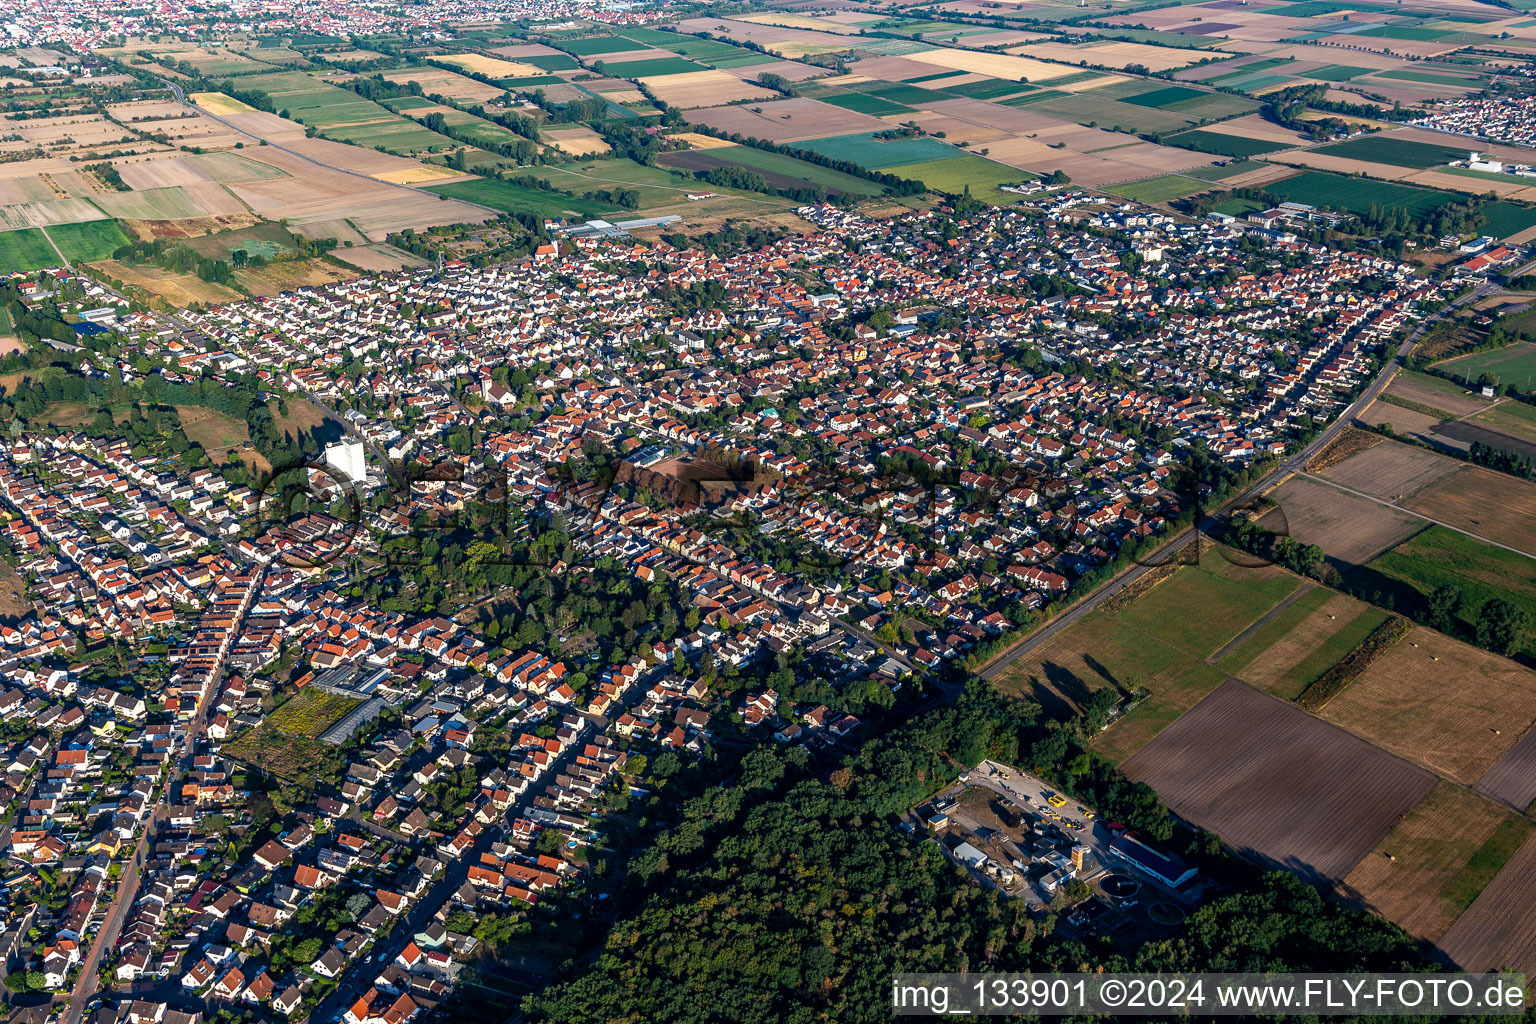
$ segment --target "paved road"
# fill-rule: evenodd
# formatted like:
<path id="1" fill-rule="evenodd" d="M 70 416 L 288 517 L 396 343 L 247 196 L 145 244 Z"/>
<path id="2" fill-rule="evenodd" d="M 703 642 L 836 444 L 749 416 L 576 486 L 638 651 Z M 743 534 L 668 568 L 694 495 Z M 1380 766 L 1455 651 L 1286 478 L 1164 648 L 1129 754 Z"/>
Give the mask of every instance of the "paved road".
<path id="1" fill-rule="evenodd" d="M 353 962 L 343 974 L 341 983 L 310 1015 L 311 1024 L 330 1024 L 368 990 L 383 967 L 400 952 L 416 933 L 425 929 L 436 913 L 467 880 L 469 868 L 479 863 L 480 856 L 502 835 L 499 822 L 483 829 L 477 842 L 465 855 L 448 865 L 443 877 L 402 915 L 388 933 L 375 941 L 369 952 L 370 960 Z M 542 783 L 557 776 L 585 744 L 591 733 L 590 725 L 560 754 L 536 783 L 530 785 L 526 793 L 509 807 L 502 821 L 507 821 L 520 815 L 535 793 L 544 791 Z"/>
<path id="2" fill-rule="evenodd" d="M 87 1003 L 98 990 L 98 971 L 102 961 L 116 946 L 127 915 L 137 897 L 143 863 L 160 825 L 166 820 L 168 807 L 196 754 L 197 743 L 203 735 L 225 670 L 229 651 L 240 634 L 245 614 L 262 587 L 266 569 L 258 566 L 250 590 L 238 616 L 227 634 L 206 693 L 187 729 L 185 745 L 180 759 L 158 798 L 132 855 L 122 872 L 108 917 L 99 928 L 84 958 L 76 984 L 70 995 L 61 1024 L 79 1024 Z"/>
<path id="3" fill-rule="evenodd" d="M 1303 471 L 1306 464 L 1337 437 L 1347 426 L 1377 398 L 1403 364 L 1407 356 L 1433 324 L 1465 306 L 1476 302 L 1497 289 L 1485 282 L 1437 313 L 1426 317 L 1401 343 L 1393 356 L 1350 406 L 1310 443 L 1282 461 L 1262 479 L 1231 499 L 1197 526 L 1184 529 L 1169 540 L 1156 554 L 1156 562 L 1134 565 L 1023 640 L 979 673 L 982 678 L 993 678 L 1017 661 L 1049 641 L 1150 572 L 1173 561 L 1176 555 L 1208 529 L 1218 517 L 1255 499 L 1293 474 Z"/>

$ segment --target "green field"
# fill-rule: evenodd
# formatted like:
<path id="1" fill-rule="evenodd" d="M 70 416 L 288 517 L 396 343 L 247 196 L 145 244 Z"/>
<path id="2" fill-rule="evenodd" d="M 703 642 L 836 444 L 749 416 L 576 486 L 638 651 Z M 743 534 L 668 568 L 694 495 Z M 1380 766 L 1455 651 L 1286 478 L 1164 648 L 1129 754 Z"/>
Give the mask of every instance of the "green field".
<path id="1" fill-rule="evenodd" d="M 1168 86 L 1134 96 L 1123 98 L 1120 102 L 1149 107 L 1164 108 L 1173 103 L 1194 98 L 1201 98 L 1207 96 L 1205 92 L 1185 86 Z"/>
<path id="2" fill-rule="evenodd" d="M 1117 100 L 1091 91 L 1086 93 L 1035 94 L 1027 105 L 1030 110 L 1085 125 L 1096 125 L 1101 128 L 1119 129 L 1135 133 L 1176 131 L 1192 124 L 1201 116 L 1213 116 L 1207 113 L 1195 114 L 1153 106 L 1138 105 L 1130 100 Z M 1218 95 L 1210 106 L 1214 109 L 1230 98 L 1244 104 L 1244 109 L 1252 106 L 1251 101 Z M 1200 94 L 1200 100 L 1193 101 L 1188 98 L 1168 100 L 1175 105 L 1203 101 L 1205 94 Z"/>
<path id="3" fill-rule="evenodd" d="M 1448 528 L 1432 525 L 1347 575 L 1356 584 L 1391 595 L 1399 612 L 1423 609 L 1427 595 L 1442 584 L 1459 587 L 1463 599 L 1457 617 L 1466 635 L 1474 633 L 1477 614 L 1487 600 L 1497 597 L 1514 603 L 1536 618 L 1536 560 L 1473 538 Z M 1527 641 L 1526 653 L 1536 650 L 1536 644 Z"/>
<path id="4" fill-rule="evenodd" d="M 913 78 L 904 79 L 903 83 L 912 84 L 933 81 L 956 77 L 964 76 L 968 72 L 957 70 L 917 76 Z"/>
<path id="5" fill-rule="evenodd" d="M 960 151 L 942 141 L 927 136 L 880 141 L 873 138 L 873 132 L 845 135 L 800 141 L 792 144 L 797 148 L 815 152 L 837 159 L 847 160 L 869 169 L 884 170 L 904 165 L 946 159 L 960 155 Z"/>
<path id="6" fill-rule="evenodd" d="M 1181 173 L 1187 176 L 1196 178 L 1206 181 L 1215 182 L 1260 168 L 1266 165 L 1256 161 L 1243 159 L 1233 161 L 1221 166 L 1193 168 Z"/>
<path id="7" fill-rule="evenodd" d="M 1278 196 L 1283 200 L 1360 214 L 1365 213 L 1371 205 L 1403 208 L 1416 217 L 1422 217 L 1449 203 L 1462 201 L 1458 194 L 1314 171 L 1308 171 L 1297 176 L 1265 185 L 1263 189 Z"/>
<path id="8" fill-rule="evenodd" d="M 1149 698 L 1094 741 L 1096 750 L 1116 761 L 1130 755 L 1221 683 L 1229 673 L 1205 661 L 1301 584 L 1296 577 L 1274 570 L 1241 568 L 1210 552 L 1198 565 L 1183 567 L 1128 604 L 1110 601 L 994 678 L 999 690 L 1032 698 L 1046 706 L 1059 705 L 1064 697 L 1078 703 L 1091 691 L 1112 684 L 1129 694 L 1145 686 Z"/>
<path id="9" fill-rule="evenodd" d="M 737 146 L 732 148 L 707 151 L 714 155 L 724 157 L 743 166 L 761 171 L 795 177 L 831 190 L 862 195 L 875 195 L 884 192 L 884 188 L 876 183 L 784 154 L 774 153 L 748 146 Z M 976 157 L 972 158 L 989 164 L 992 162 Z M 1017 180 L 1019 172 L 1015 171 L 1013 180 Z M 904 168 L 902 176 L 907 176 Z"/>
<path id="10" fill-rule="evenodd" d="M 894 84 L 890 85 L 882 85 L 864 90 L 865 94 L 875 96 L 895 103 L 912 105 L 920 107 L 938 100 L 951 98 L 949 94 L 941 89 L 929 89 L 903 84 Z"/>
<path id="11" fill-rule="evenodd" d="M 114 220 L 100 220 L 50 226 L 47 232 L 67 258 L 74 262 L 87 262 L 109 258 L 115 249 L 128 243 L 128 239 Z"/>
<path id="12" fill-rule="evenodd" d="M 944 86 L 945 92 L 974 99 L 991 100 L 1014 95 L 1021 92 L 1032 91 L 1037 87 L 1023 83 L 992 79 L 982 81 Z"/>
<path id="13" fill-rule="evenodd" d="M 601 203 L 578 196 L 569 196 L 492 179 L 424 186 L 426 191 L 491 207 L 510 213 L 527 212 L 546 217 L 568 216 L 567 210 L 584 219 L 613 212 L 612 204 Z"/>
<path id="14" fill-rule="evenodd" d="M 377 103 L 298 71 L 250 76 L 241 80 L 242 87 L 265 91 L 276 108 L 301 123 L 313 126 L 327 138 L 369 147 L 380 146 L 391 152 L 403 154 L 426 152 L 438 148 L 454 148 L 457 144 L 452 140 L 429 130 Z"/>
<path id="15" fill-rule="evenodd" d="M 1318 147 L 1315 151 L 1322 154 L 1415 169 L 1425 169 L 1447 164 L 1451 161 L 1466 158 L 1467 148 L 1437 145 L 1395 138 L 1387 135 L 1374 135 Z"/>
<path id="16" fill-rule="evenodd" d="M 556 85 L 565 84 L 564 79 L 554 75 L 540 75 L 515 78 L 502 79 L 497 83 L 505 88 L 512 89 L 534 88 L 549 85 Z"/>
<path id="17" fill-rule="evenodd" d="M 1526 391 L 1526 383 L 1536 378 L 1536 344 L 1519 342 L 1504 347 L 1451 359 L 1435 364 L 1435 369 L 1463 378 L 1475 380 L 1485 372 L 1493 374 L 1503 382 L 1517 385 Z"/>
<path id="18" fill-rule="evenodd" d="M 615 36 L 600 36 L 581 39 L 560 40 L 557 47 L 581 56 L 587 56 L 626 51 L 637 49 L 632 40 Z"/>
<path id="19" fill-rule="evenodd" d="M 1031 173 L 998 163 L 974 154 L 967 154 L 939 160 L 903 165 L 890 169 L 890 173 L 923 183 L 930 189 L 957 195 L 962 194 L 968 188 L 973 197 L 995 203 L 1004 204 L 1018 201 L 1022 197 L 999 191 L 997 185 L 1014 184 L 1035 178 Z"/>
<path id="20" fill-rule="evenodd" d="M 614 64 L 604 64 L 603 72 L 611 76 L 630 79 L 696 72 L 706 70 L 702 65 L 677 57 L 630 61 Z"/>
<path id="21" fill-rule="evenodd" d="M 513 144 L 522 139 L 517 134 L 490 121 L 456 109 L 449 108 L 440 111 L 447 126 L 455 130 L 455 136 L 473 145 L 489 148 Z M 340 129 L 332 129 L 333 134 Z"/>
<path id="22" fill-rule="evenodd" d="M 1179 198 L 1209 189 L 1210 185 L 1199 182 L 1179 174 L 1170 174 L 1117 185 L 1105 186 L 1102 190 L 1137 202 L 1152 204 Z"/>
<path id="23" fill-rule="evenodd" d="M 1486 233 L 1498 238 L 1503 238 L 1518 233 L 1536 225 L 1536 208 L 1506 201 L 1496 201 L 1482 206 L 1479 210 L 1479 227 Z"/>
<path id="24" fill-rule="evenodd" d="M 516 58 L 516 62 L 531 65 L 546 71 L 574 70 L 580 67 L 579 63 L 572 57 L 566 54 L 542 54 L 544 55 L 521 56 Z"/>
<path id="25" fill-rule="evenodd" d="M 1268 58 L 1237 65 L 1228 64 L 1222 66 L 1228 69 L 1220 74 L 1209 78 L 1199 79 L 1204 84 L 1215 84 L 1252 75 L 1295 62 L 1288 58 Z"/>
<path id="26" fill-rule="evenodd" d="M 1297 73 L 1299 77 L 1328 82 L 1347 81 L 1353 78 L 1372 73 L 1373 69 L 1341 65 L 1331 65 L 1309 71 Z"/>
<path id="27" fill-rule="evenodd" d="M 774 61 L 774 57 L 718 40 L 709 40 L 681 34 L 641 30 L 626 30 L 626 36 L 640 42 L 676 53 L 681 56 L 715 68 L 746 66 Z"/>
<path id="28" fill-rule="evenodd" d="M 17 271 L 30 271 L 59 265 L 60 259 L 41 230 L 34 228 L 27 229 L 0 232 L 0 273 L 9 273 Z"/>
<path id="29" fill-rule="evenodd" d="M 1357 616 L 1342 622 L 1329 634 L 1311 636 L 1311 652 L 1266 685 L 1265 689 L 1283 699 L 1292 700 L 1363 642 L 1373 631 L 1388 619 L 1389 613 L 1369 605 L 1360 604 Z M 1336 597 L 1335 591 L 1319 586 L 1306 594 L 1219 661 L 1219 667 L 1240 677 L 1244 670 L 1275 645 L 1300 627 L 1311 615 Z"/>
<path id="30" fill-rule="evenodd" d="M 1240 198 L 1227 200 L 1212 207 L 1213 212 L 1220 213 L 1235 217 L 1242 217 L 1251 212 L 1263 210 L 1266 205 L 1256 200 Z"/>
<path id="31" fill-rule="evenodd" d="M 1250 157 L 1292 147 L 1287 143 L 1245 138 L 1197 129 L 1162 138 L 1163 144 L 1208 153 L 1238 158 Z"/>
<path id="32" fill-rule="evenodd" d="M 1386 79 L 1408 81 L 1427 84 L 1459 86 L 1472 89 L 1480 88 L 1485 82 L 1481 77 L 1464 77 L 1448 74 L 1439 74 L 1406 69 L 1399 69 L 1381 72 L 1372 77 Z"/>
<path id="33" fill-rule="evenodd" d="M 873 95 L 862 93 L 845 93 L 847 94 L 821 96 L 818 100 L 832 105 L 877 117 L 889 115 L 903 115 L 915 113 L 913 108 L 889 101 Z"/>
<path id="34" fill-rule="evenodd" d="M 1412 26 L 1382 25 L 1351 34 L 1359 36 L 1414 41 L 1423 41 L 1432 42 L 1441 40 L 1458 33 L 1448 33 L 1443 31 Z"/>

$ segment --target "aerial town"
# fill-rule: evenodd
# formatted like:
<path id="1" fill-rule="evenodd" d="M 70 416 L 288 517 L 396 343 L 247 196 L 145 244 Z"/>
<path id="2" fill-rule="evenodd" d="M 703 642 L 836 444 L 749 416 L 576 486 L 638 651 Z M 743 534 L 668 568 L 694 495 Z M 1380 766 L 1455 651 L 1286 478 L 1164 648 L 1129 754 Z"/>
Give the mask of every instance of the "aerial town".
<path id="1" fill-rule="evenodd" d="M 1284 13 L 1206 4 L 1088 11 L 1065 2 L 629 4 L 560 0 L 164 5 L 119 10 L 74 0 L 4 10 L 0 102 L 0 963 L 7 1020 L 22 1024 L 201 1024 L 253 1022 L 884 1020 L 896 971 L 1211 969 L 1536 971 L 1536 565 L 1536 399 L 1535 72 L 1515 46 L 1526 23 L 1477 0 L 1414 0 L 1412 11 L 1283 0 Z"/>

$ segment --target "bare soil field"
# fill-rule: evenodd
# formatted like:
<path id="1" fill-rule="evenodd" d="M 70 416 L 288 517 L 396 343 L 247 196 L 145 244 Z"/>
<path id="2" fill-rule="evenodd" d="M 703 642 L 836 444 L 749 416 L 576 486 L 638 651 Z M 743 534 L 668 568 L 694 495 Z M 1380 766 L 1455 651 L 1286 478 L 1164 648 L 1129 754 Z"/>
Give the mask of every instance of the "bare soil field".
<path id="1" fill-rule="evenodd" d="M 26 598 L 25 582 L 19 574 L 6 563 L 0 560 L 0 620 L 14 623 L 34 612 L 32 606 Z"/>
<path id="2" fill-rule="evenodd" d="M 1360 415 L 1361 422 L 1374 426 L 1389 424 L 1398 435 L 1428 437 L 1443 420 L 1443 418 L 1384 402 L 1377 401 Z"/>
<path id="3" fill-rule="evenodd" d="M 361 270 L 372 272 L 388 272 L 423 265 L 423 261 L 411 254 L 384 243 L 379 243 L 374 245 L 338 249 L 332 254 L 337 258 Z"/>
<path id="4" fill-rule="evenodd" d="M 135 238 L 146 241 L 156 238 L 195 238 L 218 231 L 244 228 L 259 223 L 259 219 L 248 214 L 240 214 L 217 217 L 208 217 L 177 220 L 152 220 L 126 219 L 122 221 L 125 232 Z"/>
<path id="5" fill-rule="evenodd" d="M 864 132 L 884 131 L 890 128 L 889 124 L 874 117 L 802 97 L 768 102 L 751 106 L 740 105 L 708 108 L 693 111 L 691 119 L 720 131 L 785 142 Z"/>
<path id="6" fill-rule="evenodd" d="M 1367 430 L 1358 430 L 1354 427 L 1345 427 L 1327 448 L 1312 456 L 1312 461 L 1307 462 L 1307 473 L 1321 473 L 1370 448 L 1374 448 L 1386 439 L 1379 434 L 1374 434 Z"/>
<path id="7" fill-rule="evenodd" d="M 1399 376 L 1392 381 L 1387 390 L 1392 394 L 1445 412 L 1456 417 L 1472 415 L 1489 407 L 1492 401 L 1469 393 L 1453 394 L 1448 391 L 1431 388 Z"/>
<path id="8" fill-rule="evenodd" d="M 1467 785 L 1475 784 L 1495 764 L 1536 719 L 1536 672 L 1428 629 L 1415 627 L 1404 641 L 1385 651 L 1351 684 L 1324 707 L 1321 716 L 1382 747 Z"/>
<path id="9" fill-rule="evenodd" d="M 313 236 L 303 226 L 315 222 L 352 222 L 362 236 L 358 240 L 382 240 L 387 233 L 407 226 L 421 228 L 435 224 L 483 221 L 492 214 L 456 201 L 442 201 L 435 195 L 356 176 L 419 170 L 428 166 L 415 161 L 319 139 L 297 139 L 282 143 L 333 166 L 318 166 L 293 155 L 267 147 L 262 160 L 288 173 L 292 178 L 234 184 L 227 187 L 258 214 L 271 220 L 290 219 L 295 230 Z M 331 167 L 338 166 L 355 173 L 344 173 Z"/>
<path id="10" fill-rule="evenodd" d="M 1432 942 L 1443 936 L 1467 907 L 1457 898 L 1460 881 L 1468 877 L 1469 864 L 1498 831 L 1531 827 L 1492 802 L 1472 797 L 1453 784 L 1441 781 L 1349 874 L 1335 892 L 1347 902 L 1392 921 L 1416 938 Z"/>
<path id="11" fill-rule="evenodd" d="M 1304 544 L 1319 544 L 1331 557 L 1353 564 L 1363 564 L 1415 533 L 1425 525 L 1422 520 L 1354 496 L 1307 477 L 1293 476 L 1269 494 L 1279 506 L 1260 519 L 1261 528 L 1293 537 Z"/>
<path id="12" fill-rule="evenodd" d="M 213 460 L 222 464 L 229 460 L 229 451 L 249 443 L 249 434 L 246 422 L 201 406 L 175 406 L 179 420 L 188 439 L 201 445 Z"/>
<path id="13" fill-rule="evenodd" d="M 1395 501 L 1414 494 L 1457 469 L 1458 462 L 1396 442 L 1386 441 L 1357 454 L 1322 473 L 1323 477 L 1355 490 L 1389 501 Z"/>
<path id="14" fill-rule="evenodd" d="M 1536 974 L 1536 837 L 1526 841 L 1472 905 L 1440 940 L 1439 947 L 1460 969 L 1474 971 L 1506 967 L 1530 975 Z"/>
<path id="15" fill-rule="evenodd" d="M 1475 466 L 1455 464 L 1448 459 L 1441 459 L 1454 468 L 1454 472 L 1443 475 L 1402 503 L 1403 507 L 1447 524 L 1536 556 L 1536 484 Z"/>
<path id="16" fill-rule="evenodd" d="M 1518 810 L 1529 811 L 1536 803 L 1536 728 L 1527 731 L 1483 777 L 1476 785 L 1477 790 Z"/>
<path id="17" fill-rule="evenodd" d="M 1234 847 L 1320 883 L 1340 881 L 1434 785 L 1434 776 L 1298 709 L 1235 680 L 1230 679 L 1121 765 L 1128 779 L 1149 783 L 1177 815 L 1215 832 Z"/>
<path id="18" fill-rule="evenodd" d="M 706 70 L 679 74 L 657 76 L 639 79 L 663 101 L 683 109 L 689 109 L 744 100 L 775 97 L 777 93 L 750 84 L 724 71 Z"/>

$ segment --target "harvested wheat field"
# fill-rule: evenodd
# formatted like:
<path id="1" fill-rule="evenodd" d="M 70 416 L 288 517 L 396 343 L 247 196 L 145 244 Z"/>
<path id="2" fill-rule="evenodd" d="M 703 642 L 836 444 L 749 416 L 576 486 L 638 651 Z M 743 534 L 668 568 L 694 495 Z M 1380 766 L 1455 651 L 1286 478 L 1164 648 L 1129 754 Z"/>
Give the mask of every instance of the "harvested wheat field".
<path id="1" fill-rule="evenodd" d="M 424 261 L 414 255 L 384 243 L 336 249 L 333 253 L 333 257 L 364 271 L 384 273 L 424 265 Z"/>
<path id="2" fill-rule="evenodd" d="M 1336 893 L 1351 904 L 1391 920 L 1414 937 L 1432 942 L 1441 938 L 1507 861 L 1509 852 L 1517 848 L 1532 831 L 1531 824 L 1492 802 L 1469 794 L 1453 784 L 1441 781 L 1338 886 Z"/>
<path id="3" fill-rule="evenodd" d="M 1432 630 L 1416 627 L 1401 641 L 1376 658 L 1364 673 L 1325 706 L 1321 716 L 1380 746 L 1467 785 L 1475 784 L 1515 743 L 1536 718 L 1536 673 L 1511 661 L 1473 647 Z"/>
<path id="4" fill-rule="evenodd" d="M 541 135 L 549 144 L 566 153 L 576 156 L 588 156 L 608 154 L 612 148 L 590 128 L 583 125 L 542 130 Z M 715 140 L 710 140 L 718 145 L 729 145 Z"/>
<path id="5" fill-rule="evenodd" d="M 197 106 L 213 114 L 222 116 L 226 115 L 253 112 L 254 108 L 221 92 L 196 92 L 189 94 L 188 98 Z"/>
<path id="6" fill-rule="evenodd" d="M 1278 534 L 1291 536 L 1302 543 L 1319 545 L 1333 558 L 1353 564 L 1363 564 L 1415 533 L 1425 525 L 1422 519 L 1347 493 L 1318 480 L 1294 475 L 1268 494 L 1278 505 L 1259 521 L 1262 528 Z"/>
<path id="7" fill-rule="evenodd" d="M 1343 878 L 1435 784 L 1434 776 L 1288 704 L 1235 680 L 1228 680 L 1121 765 L 1128 779 L 1149 783 L 1178 816 L 1217 833 L 1233 847 L 1317 883 L 1335 883 Z"/>
<path id="8" fill-rule="evenodd" d="M 1442 456 L 1392 441 L 1385 441 L 1352 456 L 1320 474 L 1326 479 L 1383 500 L 1395 501 L 1413 494 L 1453 472 L 1460 464 Z"/>
<path id="9" fill-rule="evenodd" d="M 543 71 L 535 65 L 516 62 L 474 53 L 459 53 L 448 55 L 440 55 L 433 58 L 434 60 L 493 78 L 525 77 L 543 75 Z"/>
<path id="10" fill-rule="evenodd" d="M 706 70 L 650 77 L 638 79 L 662 101 L 684 110 L 745 100 L 776 97 L 777 93 L 748 83 L 724 71 Z"/>
<path id="11" fill-rule="evenodd" d="M 463 173 L 449 168 L 425 164 L 418 167 L 404 168 L 376 173 L 371 177 L 381 181 L 397 184 L 416 184 L 428 182 L 438 182 L 450 179 L 464 177 Z"/>
<path id="12" fill-rule="evenodd" d="M 1536 837 L 1526 841 L 1472 905 L 1440 940 L 1439 947 L 1459 968 L 1471 971 L 1505 968 L 1536 976 Z"/>
<path id="13" fill-rule="evenodd" d="M 1433 416 L 1417 411 L 1379 401 L 1374 403 L 1360 415 L 1360 421 L 1371 426 L 1390 424 L 1396 434 L 1407 436 L 1430 435 L 1443 421 L 1443 417 Z"/>
<path id="14" fill-rule="evenodd" d="M 669 138 L 686 143 L 693 149 L 704 150 L 729 147 L 735 144 L 711 136 L 693 132 L 684 132 L 670 135 Z M 550 132 L 543 133 L 547 136 Z"/>
<path id="15" fill-rule="evenodd" d="M 428 95 L 436 94 L 471 103 L 483 103 L 497 99 L 504 90 L 483 83 L 446 69 L 427 66 L 416 66 L 383 72 L 385 79 L 392 82 L 414 81 L 420 84 L 424 93 Z"/>
<path id="16" fill-rule="evenodd" d="M 1536 484 L 1477 466 L 1458 465 L 1448 459 L 1441 459 L 1453 467 L 1453 472 L 1444 474 L 1402 503 L 1403 507 L 1456 528 L 1472 532 L 1485 539 L 1514 548 L 1527 554 L 1536 555 Z"/>
<path id="17" fill-rule="evenodd" d="M 1045 82 L 1078 74 L 1078 69 L 1013 55 L 941 48 L 905 55 L 910 59 L 950 70 L 960 70 L 980 74 L 999 79 L 1035 83 Z"/>

